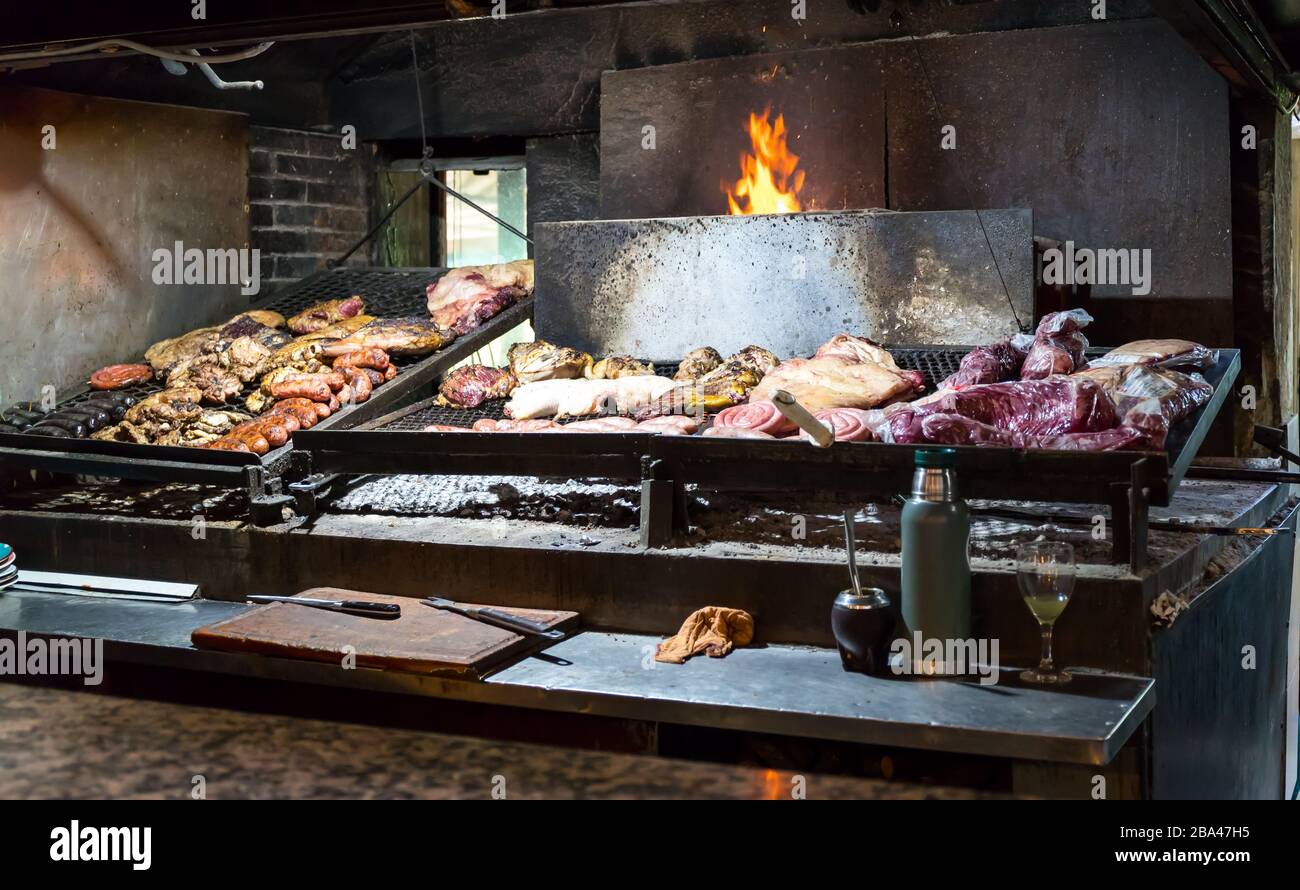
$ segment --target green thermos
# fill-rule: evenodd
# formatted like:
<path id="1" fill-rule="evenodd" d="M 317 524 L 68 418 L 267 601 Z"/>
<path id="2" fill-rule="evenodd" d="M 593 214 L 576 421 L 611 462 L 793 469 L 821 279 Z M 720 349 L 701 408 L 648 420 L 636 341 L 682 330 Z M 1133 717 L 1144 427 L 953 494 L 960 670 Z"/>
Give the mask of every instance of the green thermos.
<path id="1" fill-rule="evenodd" d="M 917 449 L 911 495 L 904 503 L 901 515 L 901 613 L 910 635 L 920 633 L 922 640 L 967 640 L 971 634 L 969 539 L 970 525 L 968 507 L 958 494 L 954 471 L 956 452 L 950 448 Z"/>

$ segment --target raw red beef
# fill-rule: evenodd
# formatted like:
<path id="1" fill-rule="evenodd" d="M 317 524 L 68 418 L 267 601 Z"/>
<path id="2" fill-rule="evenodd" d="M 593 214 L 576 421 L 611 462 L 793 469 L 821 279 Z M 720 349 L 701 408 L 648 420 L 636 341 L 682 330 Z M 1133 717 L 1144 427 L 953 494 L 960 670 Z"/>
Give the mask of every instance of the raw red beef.
<path id="1" fill-rule="evenodd" d="M 999 382 L 1017 379 L 1027 353 L 1027 345 L 1017 345 L 1018 337 L 985 346 L 976 347 L 963 358 L 958 370 L 939 385 L 939 389 L 951 389 L 974 385 Z"/>
<path id="2" fill-rule="evenodd" d="M 1033 342 L 1021 368 L 1020 376 L 1022 380 L 1042 379 L 1053 374 L 1070 374 L 1087 366 L 1085 352 L 1089 345 L 1087 338 L 1081 329 L 1094 319 L 1083 309 L 1074 309 L 1062 312 L 1050 313 L 1042 318 L 1037 329 Z"/>

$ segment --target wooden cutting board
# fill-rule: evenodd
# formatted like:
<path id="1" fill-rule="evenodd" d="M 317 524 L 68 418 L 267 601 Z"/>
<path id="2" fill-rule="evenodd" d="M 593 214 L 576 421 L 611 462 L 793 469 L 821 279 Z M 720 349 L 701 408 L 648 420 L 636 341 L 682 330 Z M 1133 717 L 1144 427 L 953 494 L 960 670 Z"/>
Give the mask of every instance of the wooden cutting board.
<path id="1" fill-rule="evenodd" d="M 475 678 L 506 659 L 540 650 L 552 641 L 518 634 L 426 605 L 417 599 L 335 588 L 322 587 L 302 591 L 294 596 L 306 598 L 362 600 L 400 604 L 402 616 L 394 620 L 373 619 L 314 608 L 280 603 L 261 605 L 240 615 L 193 631 L 190 639 L 197 648 L 243 652 L 342 664 L 348 645 L 353 648 L 356 666 L 432 675 Z M 505 611 L 545 623 L 552 628 L 571 630 L 577 627 L 578 612 L 496 607 Z"/>

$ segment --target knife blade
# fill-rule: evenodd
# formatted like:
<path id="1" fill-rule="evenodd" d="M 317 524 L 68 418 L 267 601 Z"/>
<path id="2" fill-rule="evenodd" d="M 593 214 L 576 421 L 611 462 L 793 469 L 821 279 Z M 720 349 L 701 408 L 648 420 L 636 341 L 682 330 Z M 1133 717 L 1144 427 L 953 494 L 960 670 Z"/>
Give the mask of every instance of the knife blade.
<path id="1" fill-rule="evenodd" d="M 401 608 L 398 604 L 351 600 L 336 600 L 252 594 L 245 597 L 247 601 L 260 604 L 279 603 L 295 604 L 304 606 L 366 617 L 391 620 L 401 617 Z"/>
<path id="2" fill-rule="evenodd" d="M 566 634 L 562 631 L 553 629 L 542 623 L 519 616 L 488 607 L 467 607 L 441 597 L 428 597 L 421 601 L 427 605 L 523 635 L 537 636 L 553 640 L 563 640 Z"/>

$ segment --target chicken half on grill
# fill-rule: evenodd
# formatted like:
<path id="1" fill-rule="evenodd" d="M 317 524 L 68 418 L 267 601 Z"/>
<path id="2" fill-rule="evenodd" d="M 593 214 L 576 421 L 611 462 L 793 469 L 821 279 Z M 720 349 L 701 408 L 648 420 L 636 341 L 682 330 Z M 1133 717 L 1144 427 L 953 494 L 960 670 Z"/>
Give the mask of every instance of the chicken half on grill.
<path id="1" fill-rule="evenodd" d="M 592 355 L 567 347 L 558 347 L 544 340 L 537 340 L 530 342 L 522 342 L 512 345 L 507 352 L 509 367 L 520 384 L 561 379 L 574 379 L 588 376 L 593 363 Z"/>
<path id="2" fill-rule="evenodd" d="M 617 355 L 604 358 L 594 363 L 585 373 L 589 379 L 618 379 L 623 377 L 646 376 L 655 375 L 654 365 L 649 362 L 643 362 L 626 355 Z"/>
<path id="3" fill-rule="evenodd" d="M 437 324 L 458 334 L 465 334 L 533 292 L 534 282 L 533 260 L 520 260 L 507 263 L 481 266 L 469 266 L 452 269 L 427 288 L 427 307 L 430 315 Z"/>
<path id="4" fill-rule="evenodd" d="M 364 326 L 349 336 L 323 345 L 322 354 L 328 357 L 334 357 L 376 346 L 392 356 L 420 356 L 436 351 L 455 340 L 454 333 L 439 326 L 431 319 L 415 316 L 405 318 L 379 319 Z"/>

